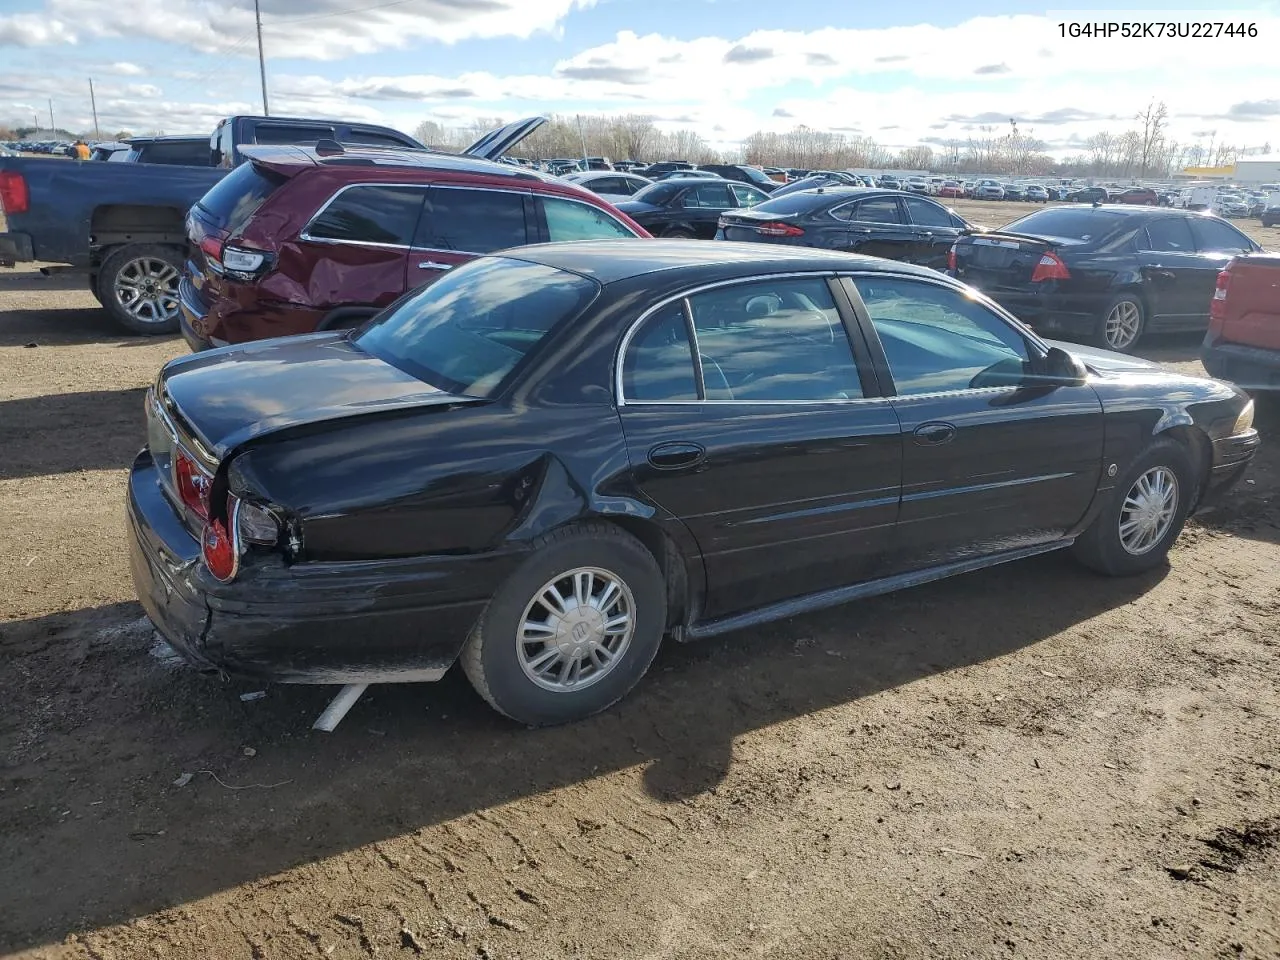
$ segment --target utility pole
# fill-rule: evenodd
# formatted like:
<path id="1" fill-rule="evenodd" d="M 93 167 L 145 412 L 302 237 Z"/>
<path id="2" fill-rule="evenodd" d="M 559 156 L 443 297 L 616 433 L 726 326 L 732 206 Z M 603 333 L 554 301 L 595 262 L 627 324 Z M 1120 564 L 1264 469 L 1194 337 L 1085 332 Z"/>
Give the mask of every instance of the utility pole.
<path id="1" fill-rule="evenodd" d="M 48 104 L 50 119 L 50 130 L 56 134 L 56 126 L 54 120 L 54 114 L 51 99 L 49 99 Z"/>
<path id="2" fill-rule="evenodd" d="M 270 116 L 269 112 L 265 68 L 265 61 L 262 37 L 262 29 L 259 0 L 254 0 L 255 15 L 260 71 L 261 86 L 264 116 Z"/>
<path id="3" fill-rule="evenodd" d="M 89 79 L 89 86 L 91 98 L 91 103 L 94 121 L 94 126 L 95 138 L 100 140 L 101 136 L 99 126 L 98 116 L 96 110 L 96 98 L 94 92 L 93 82 L 91 76 Z"/>

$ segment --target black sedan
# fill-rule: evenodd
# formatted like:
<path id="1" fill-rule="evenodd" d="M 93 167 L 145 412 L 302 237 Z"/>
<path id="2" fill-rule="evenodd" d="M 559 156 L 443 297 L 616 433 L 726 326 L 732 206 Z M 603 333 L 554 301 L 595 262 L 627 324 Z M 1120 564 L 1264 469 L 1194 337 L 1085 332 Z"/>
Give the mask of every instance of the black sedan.
<path id="1" fill-rule="evenodd" d="M 1078 203 L 1106 203 L 1110 197 L 1110 193 L 1105 187 L 1086 187 L 1067 193 L 1066 198 L 1069 202 Z"/>
<path id="2" fill-rule="evenodd" d="M 775 243 L 861 253 L 924 265 L 939 270 L 946 269 L 949 250 L 963 232 L 977 229 L 954 212 L 931 199 L 880 188 L 823 187 L 770 199 L 747 210 L 728 212 L 721 216 L 717 239 Z"/>
<path id="3" fill-rule="evenodd" d="M 1162 564 L 1188 513 L 1235 484 L 1258 444 L 1249 398 L 1223 382 L 1179 376 L 1112 353 L 1070 353 L 1042 341 L 993 304 L 936 272 L 883 260 L 798 248 L 646 240 L 546 243 L 476 259 L 402 299 L 360 329 L 234 345 L 170 361 L 147 396 L 149 446 L 134 461 L 128 487 L 131 566 L 140 601 L 165 638 L 197 664 L 286 682 L 355 684 L 439 679 L 455 661 L 494 708 L 528 725 L 570 721 L 607 708 L 639 682 L 664 637 L 690 641 L 1064 547 L 1106 575 L 1134 574 Z"/>
<path id="4" fill-rule="evenodd" d="M 638 192 L 629 200 L 615 205 L 656 237 L 712 239 L 716 234 L 720 215 L 728 210 L 751 206 L 768 199 L 768 194 L 752 185 L 725 180 L 709 172 L 701 172 L 701 177 L 683 177 L 660 181 Z"/>
<path id="5" fill-rule="evenodd" d="M 1085 340 L 1112 350 L 1130 351 L 1146 333 L 1207 330 L 1217 274 L 1234 255 L 1261 250 L 1256 243 L 1228 222 L 1211 215 L 1157 207 L 1118 205 L 1086 208 L 1057 207 L 1040 210 L 986 235 L 960 238 L 953 249 L 950 269 L 954 276 L 982 290 L 1033 327 Z"/>

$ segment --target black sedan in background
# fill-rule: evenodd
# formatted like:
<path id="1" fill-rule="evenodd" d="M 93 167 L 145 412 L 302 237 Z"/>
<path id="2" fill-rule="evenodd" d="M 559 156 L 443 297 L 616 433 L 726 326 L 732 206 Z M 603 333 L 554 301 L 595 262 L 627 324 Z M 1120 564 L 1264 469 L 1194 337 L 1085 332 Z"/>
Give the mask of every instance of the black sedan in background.
<path id="1" fill-rule="evenodd" d="M 772 198 L 747 210 L 727 212 L 721 218 L 717 239 L 762 242 L 854 252 L 918 264 L 940 270 L 946 269 L 949 250 L 963 232 L 977 229 L 951 210 L 928 198 L 880 188 L 823 187 Z"/>
<path id="2" fill-rule="evenodd" d="M 638 192 L 629 200 L 615 205 L 656 237 L 712 239 L 716 234 L 720 215 L 726 211 L 751 206 L 768 199 L 768 194 L 754 186 L 724 179 L 708 171 L 701 171 L 698 177 L 681 177 L 660 181 Z"/>
<path id="3" fill-rule="evenodd" d="M 476 259 L 402 299 L 360 329 L 236 345 L 170 361 L 147 396 L 149 447 L 134 461 L 127 491 L 131 570 L 144 609 L 169 641 L 195 663 L 290 683 L 369 683 L 439 679 L 455 661 L 491 706 L 525 724 L 561 723 L 601 711 L 625 695 L 646 672 L 664 637 L 695 640 L 1063 547 L 1105 575 L 1135 574 L 1162 564 L 1188 513 L 1236 483 L 1258 444 L 1249 399 L 1229 383 L 1164 373 L 1152 364 L 1101 352 L 1074 355 L 1039 339 L 1002 310 L 943 275 L 906 264 L 801 248 L 653 240 L 549 243 Z"/>
<path id="4" fill-rule="evenodd" d="M 1034 327 L 1120 351 L 1131 351 L 1145 333 L 1206 330 L 1218 272 L 1236 255 L 1262 249 L 1233 225 L 1212 215 L 1157 207 L 1117 205 L 1085 208 L 1059 207 L 1043 209 L 1008 224 L 997 232 L 960 238 L 952 249 L 950 273 L 982 291 Z"/>

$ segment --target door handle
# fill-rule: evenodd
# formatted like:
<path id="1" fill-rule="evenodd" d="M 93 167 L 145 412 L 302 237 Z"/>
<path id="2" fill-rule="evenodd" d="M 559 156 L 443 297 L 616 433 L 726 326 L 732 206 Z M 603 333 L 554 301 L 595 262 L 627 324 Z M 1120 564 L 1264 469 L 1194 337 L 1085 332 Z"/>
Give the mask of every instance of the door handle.
<path id="1" fill-rule="evenodd" d="M 426 269 L 447 270 L 451 269 L 453 265 L 434 261 L 427 260 L 419 262 L 417 266 L 420 269 Z"/>
<path id="2" fill-rule="evenodd" d="M 933 237 L 935 232 L 931 231 L 923 231 L 921 235 L 925 237 Z"/>
<path id="3" fill-rule="evenodd" d="M 913 431 L 914 441 L 917 445 L 928 446 L 936 446 L 952 441 L 957 431 L 953 424 L 935 421 L 922 424 Z"/>
<path id="4" fill-rule="evenodd" d="M 666 470 L 684 469 L 699 464 L 705 459 L 706 451 L 700 444 L 682 441 L 671 441 L 658 444 L 648 451 L 648 461 L 655 469 Z"/>
<path id="5" fill-rule="evenodd" d="M 871 234 L 872 230 L 869 228 L 852 228 L 851 232 L 861 234 Z"/>

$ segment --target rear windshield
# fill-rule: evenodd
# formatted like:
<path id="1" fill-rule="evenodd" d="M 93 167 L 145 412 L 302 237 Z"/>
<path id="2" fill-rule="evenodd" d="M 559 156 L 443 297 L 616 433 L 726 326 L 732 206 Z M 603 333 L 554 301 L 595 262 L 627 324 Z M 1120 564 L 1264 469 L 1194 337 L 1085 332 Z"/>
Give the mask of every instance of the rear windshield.
<path id="1" fill-rule="evenodd" d="M 251 163 L 244 163 L 232 170 L 209 190 L 198 202 L 198 206 L 214 220 L 220 228 L 230 232 L 238 230 L 279 186 L 284 183 L 286 178 Z"/>
<path id="2" fill-rule="evenodd" d="M 1103 210 L 1086 210 L 1058 207 L 1041 210 L 1019 219 L 1001 228 L 1001 232 L 1019 233 L 1035 236 L 1070 239 L 1080 241 L 1089 241 L 1109 235 L 1122 225 L 1125 215 Z"/>
<path id="3" fill-rule="evenodd" d="M 398 302 L 353 336 L 358 347 L 427 383 L 456 394 L 485 398 L 494 395 L 517 365 L 563 323 L 578 315 L 596 296 L 600 288 L 596 281 L 551 267 L 503 257 L 483 257 L 457 268 L 423 289 Z"/>
<path id="4" fill-rule="evenodd" d="M 836 200 L 844 198 L 844 194 L 822 193 L 811 192 L 813 188 L 808 191 L 795 191 L 784 196 L 770 199 L 754 206 L 751 211 L 779 215 L 802 214 L 812 212 L 832 204 Z M 822 184 L 814 184 L 815 188 Z"/>

